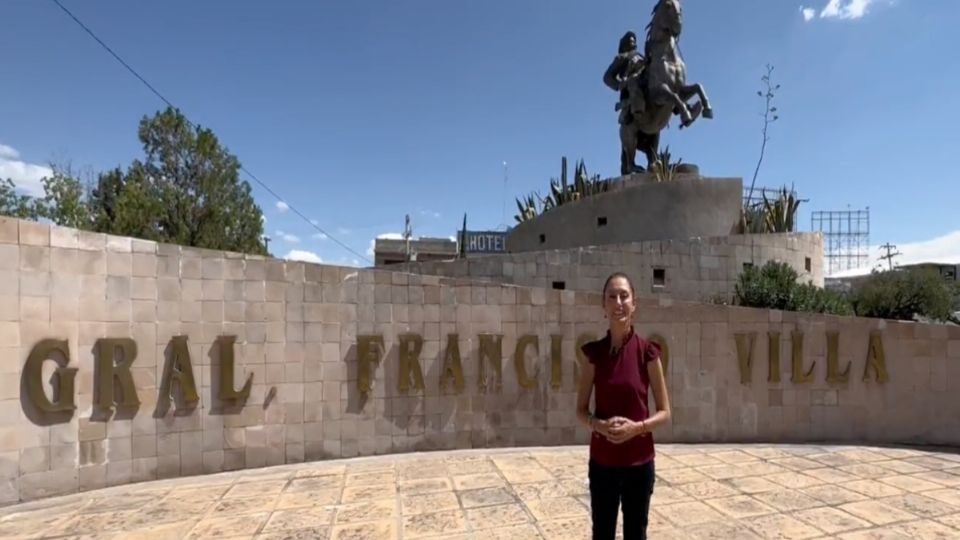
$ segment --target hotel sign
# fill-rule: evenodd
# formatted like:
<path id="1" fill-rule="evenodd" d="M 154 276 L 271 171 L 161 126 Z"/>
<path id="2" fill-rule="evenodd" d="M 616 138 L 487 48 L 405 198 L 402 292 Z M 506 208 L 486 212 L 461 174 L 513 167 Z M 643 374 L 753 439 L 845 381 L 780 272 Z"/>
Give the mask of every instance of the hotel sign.
<path id="1" fill-rule="evenodd" d="M 467 231 L 465 243 L 467 253 L 488 254 L 506 252 L 506 245 L 507 233 L 500 231 Z"/>

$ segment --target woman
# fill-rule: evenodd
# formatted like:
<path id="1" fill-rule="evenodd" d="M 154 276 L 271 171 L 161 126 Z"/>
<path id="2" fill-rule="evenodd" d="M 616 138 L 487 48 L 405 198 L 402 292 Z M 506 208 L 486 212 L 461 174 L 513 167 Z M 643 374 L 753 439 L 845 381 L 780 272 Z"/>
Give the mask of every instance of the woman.
<path id="1" fill-rule="evenodd" d="M 604 339 L 585 344 L 582 349 L 587 361 L 581 370 L 577 409 L 578 418 L 591 429 L 589 481 L 594 540 L 612 540 L 615 535 L 619 506 L 623 506 L 623 540 L 645 539 L 650 499 L 655 479 L 653 431 L 670 421 L 670 406 L 658 346 L 640 337 L 634 332 L 635 292 L 633 285 L 625 274 L 615 273 L 608 278 L 603 288 L 603 307 L 610 326 Z M 657 411 L 650 416 L 648 408 L 648 389 L 652 389 Z M 591 394 L 596 388 L 596 411 L 592 414 L 589 409 Z"/>

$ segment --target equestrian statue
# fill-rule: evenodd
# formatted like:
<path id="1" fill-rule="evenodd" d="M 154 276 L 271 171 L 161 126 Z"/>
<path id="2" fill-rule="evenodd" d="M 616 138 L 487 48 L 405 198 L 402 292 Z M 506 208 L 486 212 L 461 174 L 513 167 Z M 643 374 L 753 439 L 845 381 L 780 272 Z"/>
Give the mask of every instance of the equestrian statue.
<path id="1" fill-rule="evenodd" d="M 680 129 L 691 126 L 700 116 L 713 119 L 713 110 L 701 84 L 686 84 L 686 67 L 679 49 L 679 40 L 682 29 L 682 10 L 680 0 L 658 0 L 653 10 L 651 22 L 648 27 L 643 56 L 638 52 L 636 35 L 629 31 L 621 38 L 618 53 L 603 76 L 604 84 L 621 94 L 615 109 L 619 112 L 621 151 L 621 174 L 626 175 L 646 170 L 635 163 L 636 152 L 643 152 L 647 158 L 647 170 L 652 169 L 658 159 L 660 134 L 668 125 L 673 114 L 680 116 Z M 687 102 L 696 95 L 700 99 L 691 105 Z"/>

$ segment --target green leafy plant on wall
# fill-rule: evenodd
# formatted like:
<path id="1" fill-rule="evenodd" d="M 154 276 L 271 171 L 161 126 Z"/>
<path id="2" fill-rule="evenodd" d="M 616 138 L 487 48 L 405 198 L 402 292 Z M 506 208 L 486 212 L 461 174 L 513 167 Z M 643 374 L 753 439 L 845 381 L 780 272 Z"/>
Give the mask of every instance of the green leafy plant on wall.
<path id="1" fill-rule="evenodd" d="M 735 304 L 750 307 L 843 315 L 854 315 L 854 310 L 850 303 L 839 293 L 818 287 L 810 283 L 803 284 L 798 282 L 799 275 L 795 269 L 785 263 L 770 261 L 762 267 L 749 267 L 742 272 L 735 287 Z"/>

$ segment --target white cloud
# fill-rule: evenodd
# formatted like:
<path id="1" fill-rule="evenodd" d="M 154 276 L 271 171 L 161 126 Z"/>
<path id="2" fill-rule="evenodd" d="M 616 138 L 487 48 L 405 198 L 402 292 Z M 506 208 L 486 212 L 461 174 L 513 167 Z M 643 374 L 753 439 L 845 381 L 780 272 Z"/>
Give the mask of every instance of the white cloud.
<path id="1" fill-rule="evenodd" d="M 816 14 L 816 10 L 814 8 L 802 7 L 801 5 L 801 13 L 805 21 L 809 22 L 815 18 Z"/>
<path id="2" fill-rule="evenodd" d="M 0 159 L 18 160 L 20 156 L 17 150 L 9 146 L 0 143 Z"/>
<path id="3" fill-rule="evenodd" d="M 853 20 L 862 18 L 867 14 L 871 6 L 881 2 L 891 3 L 892 0 L 830 0 L 820 13 L 820 18 L 847 20 Z M 806 18 L 806 11 L 804 15 Z"/>
<path id="4" fill-rule="evenodd" d="M 343 227 L 338 227 L 337 230 L 338 234 L 343 235 L 348 235 L 352 232 L 348 229 Z"/>
<path id="5" fill-rule="evenodd" d="M 52 176 L 53 172 L 49 167 L 21 161 L 19 151 L 9 146 L 0 143 L 0 179 L 11 179 L 18 188 L 30 196 L 44 196 L 42 178 Z"/>
<path id="6" fill-rule="evenodd" d="M 438 219 L 442 216 L 439 212 L 427 210 L 420 210 L 420 215 L 431 217 Z"/>
<path id="7" fill-rule="evenodd" d="M 923 263 L 960 264 L 960 229 L 942 236 L 924 241 L 900 244 L 896 244 L 896 252 L 901 253 L 893 259 L 894 265 L 909 265 Z M 836 277 L 853 276 L 867 274 L 875 267 L 887 268 L 888 262 L 884 259 L 880 259 L 881 255 L 885 254 L 886 250 L 877 245 L 869 247 L 869 264 L 861 268 L 839 272 L 830 277 Z"/>
<path id="8" fill-rule="evenodd" d="M 278 201 L 275 206 L 280 213 L 283 213 L 289 210 L 289 206 L 286 202 L 282 201 Z"/>
<path id="9" fill-rule="evenodd" d="M 323 262 L 320 256 L 315 253 L 308 251 L 295 249 L 288 252 L 284 257 L 285 259 L 289 260 L 300 261 L 319 264 Z"/>
<path id="10" fill-rule="evenodd" d="M 327 240 L 328 236 L 323 233 L 319 232 L 312 235 L 312 238 L 319 240 Z"/>
<path id="11" fill-rule="evenodd" d="M 279 230 L 275 233 L 277 237 L 288 243 L 295 244 L 300 243 L 300 238 L 295 235 L 286 233 Z"/>

